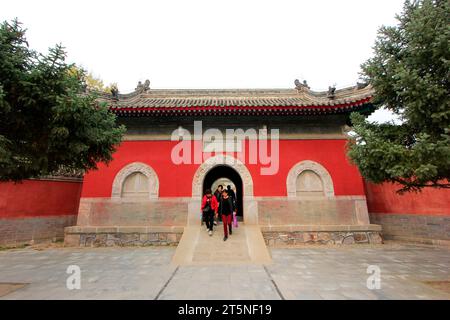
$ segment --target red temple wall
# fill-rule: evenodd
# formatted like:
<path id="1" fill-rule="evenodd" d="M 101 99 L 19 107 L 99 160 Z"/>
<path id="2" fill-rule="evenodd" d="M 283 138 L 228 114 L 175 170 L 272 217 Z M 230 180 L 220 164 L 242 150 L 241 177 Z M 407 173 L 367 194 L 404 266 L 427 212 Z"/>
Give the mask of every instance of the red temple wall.
<path id="1" fill-rule="evenodd" d="M 84 197 L 110 197 L 113 179 L 119 170 L 129 163 L 137 161 L 147 163 L 156 171 L 160 184 L 160 197 L 191 197 L 193 177 L 200 164 L 184 165 L 174 165 L 169 157 L 176 142 L 162 141 L 127 141 L 122 143 L 109 166 L 101 164 L 99 170 L 90 172 L 85 176 L 84 183 L 76 182 L 41 180 L 27 180 L 20 184 L 0 183 L 0 245 L 52 239 L 62 238 L 64 227 L 76 224 L 80 194 Z M 336 195 L 366 195 L 371 223 L 382 225 L 385 238 L 413 240 L 436 243 L 448 243 L 450 239 L 450 190 L 425 189 L 420 193 L 396 194 L 397 186 L 390 184 L 375 185 L 367 182 L 363 182 L 357 168 L 349 163 L 345 155 L 345 140 L 280 140 L 280 171 L 274 176 L 262 176 L 259 171 L 260 165 L 246 164 L 253 178 L 255 196 L 286 196 L 286 178 L 289 171 L 295 164 L 303 160 L 310 160 L 318 162 L 328 170 L 332 177 Z M 163 202 L 161 211 L 168 209 Z"/>
<path id="2" fill-rule="evenodd" d="M 362 179 L 356 167 L 350 164 L 347 159 L 345 150 L 346 140 L 279 140 L 280 161 L 278 174 L 272 175 L 260 175 L 260 168 L 269 165 L 249 164 L 247 160 L 245 163 L 252 176 L 255 196 L 287 196 L 286 179 L 289 171 L 294 165 L 303 160 L 311 160 L 319 163 L 327 169 L 333 180 L 336 195 L 364 195 L 364 188 Z M 133 162 L 144 162 L 153 168 L 158 176 L 160 185 L 159 197 L 190 197 L 192 192 L 192 181 L 199 164 L 187 164 L 175 165 L 171 159 L 171 150 L 178 142 L 166 141 L 126 141 L 121 144 L 114 156 L 114 160 L 107 166 L 103 164 L 99 164 L 99 170 L 92 171 L 85 175 L 82 197 L 92 198 L 97 197 L 110 197 L 114 176 L 126 165 Z M 248 159 L 249 142 L 246 142 L 246 154 Z M 194 142 L 199 144 L 201 149 L 201 142 Z"/>
<path id="3" fill-rule="evenodd" d="M 82 183 L 80 182 L 72 182 L 44 180 L 26 180 L 21 183 L 0 183 L 0 214 L 0 218 L 20 218 L 44 216 L 77 215 L 78 207 Z"/>
<path id="4" fill-rule="evenodd" d="M 419 193 L 405 193 L 401 195 L 396 193 L 396 190 L 400 189 L 399 185 L 386 183 L 385 184 L 377 185 L 369 182 L 365 182 L 366 195 L 369 212 L 383 214 L 405 214 L 442 215 L 450 216 L 450 190 L 425 188 Z"/>
<path id="5" fill-rule="evenodd" d="M 436 189 L 424 189 L 419 193 L 407 193 L 400 195 L 395 192 L 399 189 L 399 185 L 384 183 L 386 184 L 377 185 L 367 182 L 365 184 L 367 202 L 370 219 L 372 223 L 381 225 L 383 229 L 383 237 L 386 239 L 409 241 L 433 244 L 437 244 L 450 245 L 450 190 Z"/>
<path id="6" fill-rule="evenodd" d="M 0 245 L 11 245 L 25 243 L 32 241 L 43 241 L 61 239 L 64 237 L 64 227 L 70 226 L 76 224 L 82 184 L 80 181 L 29 180 L 26 180 L 21 183 L 0 183 Z"/>

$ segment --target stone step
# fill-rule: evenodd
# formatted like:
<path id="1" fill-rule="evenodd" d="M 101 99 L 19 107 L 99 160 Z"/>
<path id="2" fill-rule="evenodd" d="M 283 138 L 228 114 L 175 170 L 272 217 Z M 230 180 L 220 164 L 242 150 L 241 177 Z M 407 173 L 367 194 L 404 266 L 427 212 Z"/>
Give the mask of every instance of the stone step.
<path id="1" fill-rule="evenodd" d="M 221 224 L 216 227 L 212 236 L 209 235 L 204 226 L 195 226 L 186 227 L 182 237 L 172 260 L 172 264 L 177 265 L 188 265 L 241 264 L 270 264 L 272 261 L 259 227 L 247 225 L 240 223 L 238 228 L 233 228 L 233 234 L 229 236 L 227 241 L 223 241 L 223 228 Z"/>

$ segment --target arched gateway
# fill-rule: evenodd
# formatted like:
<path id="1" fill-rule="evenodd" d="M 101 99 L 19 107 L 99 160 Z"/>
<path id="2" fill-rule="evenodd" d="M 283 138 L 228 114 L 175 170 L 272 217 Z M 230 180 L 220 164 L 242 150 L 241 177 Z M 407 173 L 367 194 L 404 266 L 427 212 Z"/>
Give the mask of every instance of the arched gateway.
<path id="1" fill-rule="evenodd" d="M 240 176 L 243 182 L 243 197 L 253 197 L 253 180 L 251 175 L 246 166 L 239 160 L 231 156 L 227 155 L 216 155 L 216 156 L 209 158 L 200 165 L 195 174 L 193 179 L 192 186 L 192 197 L 194 198 L 202 196 L 203 187 L 203 183 L 206 176 L 212 169 L 218 166 L 228 166 L 234 169 Z"/>
<path id="2" fill-rule="evenodd" d="M 199 202 L 203 194 L 204 188 L 209 188 L 208 184 L 212 184 L 215 177 L 219 178 L 223 177 L 228 178 L 235 184 L 237 189 L 242 185 L 242 190 L 237 190 L 240 195 L 241 202 L 238 208 L 239 215 L 243 215 L 245 212 L 244 221 L 247 223 L 256 223 L 257 219 L 257 207 L 253 197 L 253 180 L 251 175 L 244 163 L 234 157 L 227 155 L 217 155 L 209 158 L 202 163 L 194 175 L 192 183 L 192 202 Z"/>
<path id="3" fill-rule="evenodd" d="M 238 218 L 243 218 L 243 183 L 241 178 L 239 174 L 231 167 L 227 165 L 217 165 L 207 173 L 203 181 L 203 195 L 207 189 L 211 189 L 213 193 L 217 189 L 218 185 L 222 185 L 226 190 L 229 185 L 235 194 L 236 199 L 237 213 Z"/>

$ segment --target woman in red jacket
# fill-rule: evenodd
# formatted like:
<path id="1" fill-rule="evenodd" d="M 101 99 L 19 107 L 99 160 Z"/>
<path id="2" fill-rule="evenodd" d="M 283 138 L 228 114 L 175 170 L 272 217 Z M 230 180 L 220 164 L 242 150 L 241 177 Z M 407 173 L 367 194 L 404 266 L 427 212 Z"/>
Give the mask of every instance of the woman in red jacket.
<path id="1" fill-rule="evenodd" d="M 218 202 L 215 196 L 213 196 L 211 190 L 207 189 L 204 196 L 203 197 L 201 207 L 202 215 L 207 227 L 210 236 L 212 236 L 214 223 L 214 216 L 217 215 L 218 209 Z"/>

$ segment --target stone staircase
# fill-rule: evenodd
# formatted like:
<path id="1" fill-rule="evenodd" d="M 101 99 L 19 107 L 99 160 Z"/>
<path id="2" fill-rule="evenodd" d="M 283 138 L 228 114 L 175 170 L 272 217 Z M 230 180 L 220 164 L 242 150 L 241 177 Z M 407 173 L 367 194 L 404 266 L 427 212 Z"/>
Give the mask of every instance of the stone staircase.
<path id="1" fill-rule="evenodd" d="M 259 226 L 246 225 L 241 222 L 238 228 L 233 228 L 233 234 L 229 236 L 228 241 L 223 241 L 223 227 L 221 223 L 215 228 L 213 236 L 209 236 L 205 226 L 190 226 L 186 227 L 172 260 L 172 264 L 177 265 L 205 265 L 242 264 L 270 264 L 272 260 L 265 243 Z"/>

